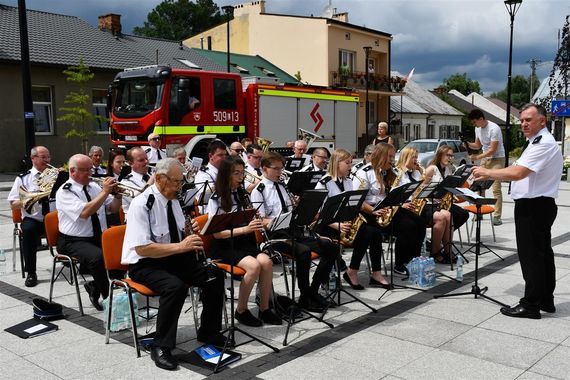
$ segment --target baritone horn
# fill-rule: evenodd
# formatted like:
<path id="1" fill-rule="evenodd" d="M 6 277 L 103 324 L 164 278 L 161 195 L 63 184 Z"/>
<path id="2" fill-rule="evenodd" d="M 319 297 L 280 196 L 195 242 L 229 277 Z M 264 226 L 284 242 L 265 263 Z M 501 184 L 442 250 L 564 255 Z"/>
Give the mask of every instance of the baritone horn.
<path id="1" fill-rule="evenodd" d="M 38 187 L 39 191 L 29 191 L 23 184 L 19 189 L 19 197 L 22 204 L 22 207 L 27 213 L 31 214 L 32 209 L 36 203 L 49 196 L 58 177 L 59 173 L 59 169 L 53 166 L 48 164 L 47 168 L 42 172 L 38 178 L 34 179 L 33 183 Z"/>
<path id="2" fill-rule="evenodd" d="M 321 138 L 320 136 L 312 132 L 299 128 L 299 139 L 305 141 L 307 146 L 307 151 L 314 142 L 316 140 Z"/>
<path id="3" fill-rule="evenodd" d="M 265 139 L 261 137 L 255 137 L 253 141 L 253 143 L 260 146 L 263 153 L 264 152 L 265 153 L 269 151 L 269 147 L 274 143 L 271 140 Z"/>

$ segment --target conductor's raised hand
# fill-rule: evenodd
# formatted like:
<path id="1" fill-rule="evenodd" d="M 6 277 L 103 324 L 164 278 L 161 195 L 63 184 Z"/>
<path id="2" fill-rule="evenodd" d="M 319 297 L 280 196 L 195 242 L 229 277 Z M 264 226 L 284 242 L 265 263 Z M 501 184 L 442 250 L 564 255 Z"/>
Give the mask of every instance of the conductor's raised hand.
<path id="1" fill-rule="evenodd" d="M 475 167 L 472 172 L 472 176 L 475 181 L 480 180 L 485 180 L 490 179 L 490 169 L 489 169 L 482 167 Z"/>

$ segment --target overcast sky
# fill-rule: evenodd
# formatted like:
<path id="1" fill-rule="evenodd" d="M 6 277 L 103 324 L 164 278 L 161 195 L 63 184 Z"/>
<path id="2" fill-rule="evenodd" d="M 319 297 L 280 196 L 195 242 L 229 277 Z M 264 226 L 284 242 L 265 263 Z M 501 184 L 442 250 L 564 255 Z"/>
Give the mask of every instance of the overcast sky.
<path id="1" fill-rule="evenodd" d="M 506 85 L 509 41 L 509 16 L 502 0 L 332 0 L 332 5 L 338 12 L 349 11 L 349 22 L 392 34 L 392 69 L 405 74 L 415 67 L 414 79 L 427 89 L 435 88 L 445 78 L 455 73 L 467 73 L 470 78 L 479 81 L 485 94 L 502 89 Z M 548 76 L 557 50 L 558 32 L 564 25 L 565 16 L 570 14 L 570 0 L 524 0 L 515 20 L 513 54 L 513 75 L 530 75 L 528 60 L 535 58 L 546 62 L 538 67 L 537 74 L 541 80 Z M 26 0 L 27 8 L 77 16 L 96 26 L 98 15 L 109 13 L 120 13 L 124 33 L 131 33 L 133 27 L 142 25 L 150 11 L 162 1 L 159 0 Z M 266 0 L 266 11 L 273 13 L 320 16 L 329 0 Z M 243 3 L 239 0 L 218 0 L 218 6 Z M 18 0 L 0 0 L 0 4 L 17 5 Z"/>

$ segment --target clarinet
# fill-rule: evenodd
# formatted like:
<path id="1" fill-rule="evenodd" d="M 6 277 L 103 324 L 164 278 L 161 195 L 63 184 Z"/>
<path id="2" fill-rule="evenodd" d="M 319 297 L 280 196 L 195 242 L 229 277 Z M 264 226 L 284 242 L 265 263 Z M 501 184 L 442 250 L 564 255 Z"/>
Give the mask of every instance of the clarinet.
<path id="1" fill-rule="evenodd" d="M 217 267 L 210 258 L 206 254 L 205 250 L 203 248 L 194 250 L 196 257 L 197 262 L 206 269 L 207 275 L 206 283 L 217 279 L 213 272 L 213 269 Z M 192 218 L 190 212 L 185 212 L 184 215 L 185 219 L 184 228 L 185 237 L 195 234 L 192 227 Z"/>

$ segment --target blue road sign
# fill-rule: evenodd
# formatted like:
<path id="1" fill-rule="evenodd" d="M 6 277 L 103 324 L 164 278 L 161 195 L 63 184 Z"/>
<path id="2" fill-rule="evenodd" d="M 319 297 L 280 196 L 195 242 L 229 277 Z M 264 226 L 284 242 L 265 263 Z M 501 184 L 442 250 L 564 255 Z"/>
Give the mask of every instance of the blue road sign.
<path id="1" fill-rule="evenodd" d="M 570 116 L 570 100 L 552 100 L 551 105 L 551 111 L 553 116 Z"/>

